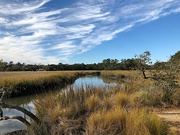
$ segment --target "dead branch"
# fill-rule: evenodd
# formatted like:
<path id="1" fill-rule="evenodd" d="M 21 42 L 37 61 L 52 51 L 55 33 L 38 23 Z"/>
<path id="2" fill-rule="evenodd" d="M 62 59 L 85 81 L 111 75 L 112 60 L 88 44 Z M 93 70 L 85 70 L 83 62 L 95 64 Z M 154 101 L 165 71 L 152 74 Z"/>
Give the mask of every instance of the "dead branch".
<path id="1" fill-rule="evenodd" d="M 0 109 L 0 117 L 3 117 L 3 112 L 1 106 Z"/>
<path id="2" fill-rule="evenodd" d="M 2 87 L 0 90 L 0 93 L 2 93 L 0 100 L 0 103 L 1 101 L 2 103 L 5 96 L 6 92 Z"/>
<path id="3" fill-rule="evenodd" d="M 28 116 L 32 119 L 37 123 L 40 123 L 39 119 L 32 113 L 24 108 L 17 106 L 4 103 L 4 100 L 3 102 L 6 92 L 3 88 L 1 90 L 0 88 L 0 93 L 2 93 L 0 100 L 0 120 L 16 119 L 22 122 L 26 125 L 29 126 L 30 124 L 30 123 L 20 116 L 11 116 L 13 117 L 5 116 L 3 118 L 3 113 L 2 108 L 16 109 L 17 110 L 22 112 Z"/>
<path id="4" fill-rule="evenodd" d="M 22 117 L 20 116 L 3 116 L 5 117 L 0 117 L 0 121 L 5 120 L 12 119 L 16 119 L 20 121 L 26 125 L 26 126 L 30 126 L 31 124 L 26 120 Z"/>
<path id="5" fill-rule="evenodd" d="M 0 117 L 3 117 L 3 112 L 1 106 L 0 109 Z"/>
<path id="6" fill-rule="evenodd" d="M 24 108 L 17 106 L 7 104 L 3 103 L 0 103 L 0 106 L 3 108 L 15 109 L 22 112 L 28 116 L 32 119 L 37 123 L 39 123 L 39 120 L 35 115 Z"/>

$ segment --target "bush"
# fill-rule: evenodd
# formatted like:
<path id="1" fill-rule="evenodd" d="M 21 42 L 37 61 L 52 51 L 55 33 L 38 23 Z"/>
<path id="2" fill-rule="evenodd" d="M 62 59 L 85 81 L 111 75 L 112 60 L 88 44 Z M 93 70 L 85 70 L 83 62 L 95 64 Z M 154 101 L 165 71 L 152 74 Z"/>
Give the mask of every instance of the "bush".
<path id="1" fill-rule="evenodd" d="M 178 106 L 180 106 L 180 89 L 176 89 L 173 94 L 171 98 L 172 99 L 173 105 Z"/>
<path id="2" fill-rule="evenodd" d="M 155 88 L 151 88 L 153 89 L 143 91 L 142 90 L 139 98 L 141 103 L 141 104 L 149 106 L 161 106 L 163 103 L 162 102 L 164 95 L 164 94 L 163 90 Z"/>

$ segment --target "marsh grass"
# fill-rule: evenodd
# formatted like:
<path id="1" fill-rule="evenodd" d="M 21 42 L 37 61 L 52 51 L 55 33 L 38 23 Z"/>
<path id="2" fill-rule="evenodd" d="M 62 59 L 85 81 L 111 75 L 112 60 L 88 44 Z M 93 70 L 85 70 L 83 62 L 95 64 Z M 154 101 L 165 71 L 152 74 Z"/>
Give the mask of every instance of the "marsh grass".
<path id="1" fill-rule="evenodd" d="M 103 111 L 103 110 L 96 112 L 92 113 L 87 119 L 87 125 L 86 134 L 91 135 L 91 134 L 96 135 L 144 135 L 165 135 L 170 134 L 167 125 L 159 119 L 157 115 L 153 113 L 148 112 L 148 110 L 144 109 L 137 109 L 139 108 L 132 109 L 129 113 L 123 112 L 125 111 L 121 108 L 114 108 L 108 111 Z"/>
<path id="2" fill-rule="evenodd" d="M 139 72 L 134 70 L 103 70 L 105 71 L 101 71 L 101 76 L 110 77 L 115 77 L 125 79 L 123 78 L 128 78 L 133 79 L 141 77 L 140 76 Z"/>
<path id="3" fill-rule="evenodd" d="M 169 130 L 165 123 L 160 120 L 156 114 L 148 110 L 135 105 L 134 101 L 136 97 L 134 94 L 124 91 L 124 89 L 118 91 L 117 89 L 110 89 L 108 90 L 101 87 L 92 87 L 88 86 L 85 88 L 81 87 L 75 90 L 71 87 L 69 89 L 56 94 L 48 95 L 42 99 L 38 99 L 35 103 L 36 109 L 36 113 L 41 120 L 46 123 L 48 129 L 48 134 L 71 134 L 102 135 L 107 135 L 105 134 L 114 135 L 137 135 L 141 134 L 146 135 L 164 135 L 169 134 Z M 32 127 L 30 131 L 33 131 Z"/>
<path id="4" fill-rule="evenodd" d="M 113 109 L 106 111 L 101 110 L 97 112 L 92 113 L 87 119 L 87 123 L 86 132 L 87 135 L 110 135 L 125 134 L 125 128 L 126 120 L 124 111 L 120 108 L 113 108 Z"/>
<path id="5" fill-rule="evenodd" d="M 118 92 L 118 93 L 112 96 L 112 100 L 114 105 L 114 109 L 115 108 L 119 107 L 117 106 L 125 108 L 131 104 L 130 95 L 126 94 L 128 93 L 122 92 Z"/>
<path id="6" fill-rule="evenodd" d="M 142 135 L 140 134 L 147 135 L 168 135 L 169 133 L 167 125 L 159 119 L 159 118 L 155 113 L 151 113 L 149 112 L 145 109 L 133 109 L 126 117 L 126 135 Z"/>
<path id="7" fill-rule="evenodd" d="M 34 102 L 35 106 L 35 111 L 38 117 L 42 122 L 42 123 L 38 125 L 34 123 L 28 130 L 28 134 L 36 135 L 34 134 L 52 135 L 57 134 L 62 135 L 67 135 L 71 134 L 76 135 L 92 135 L 106 134 L 115 135 L 166 135 L 170 134 L 169 130 L 166 124 L 160 119 L 159 119 L 155 113 L 144 108 L 144 106 L 150 106 L 162 105 L 161 97 L 164 93 L 156 90 L 158 89 L 154 87 L 154 81 L 150 79 L 142 79 L 136 71 L 101 71 L 101 75 L 112 77 L 112 76 L 121 78 L 123 75 L 132 81 L 125 82 L 122 88 L 113 87 L 109 87 L 108 89 L 101 87 L 84 86 L 80 87 L 75 90 L 71 87 L 69 89 L 59 92 L 55 94 L 45 94 L 44 98 L 39 98 Z M 16 81 L 8 81 L 5 79 L 3 83 L 7 86 L 12 89 L 16 88 L 17 90 L 30 87 L 30 88 L 51 89 L 51 87 L 56 87 L 58 88 L 57 84 L 65 85 L 71 82 L 81 75 L 87 74 L 86 73 L 66 72 L 60 72 L 60 74 L 55 74 L 47 76 L 43 76 L 31 79 L 20 79 Z M 179 97 L 178 99 L 179 90 L 177 90 L 177 95 L 175 93 L 173 96 L 176 104 L 179 105 Z M 58 81 L 58 84 L 55 82 Z"/>
<path id="8" fill-rule="evenodd" d="M 91 111 L 90 112 L 97 110 L 100 106 L 101 101 L 99 97 L 100 96 L 94 95 L 92 95 L 86 99 L 85 104 L 85 105 L 87 109 L 87 111 Z"/>
<path id="9" fill-rule="evenodd" d="M 0 75 L 0 88 L 3 87 L 7 90 L 9 98 L 10 97 L 14 97 L 24 95 L 28 95 L 41 93 L 50 90 L 64 87 L 65 85 L 73 83 L 78 77 L 83 76 L 89 74 L 99 74 L 99 72 L 95 71 L 78 71 L 80 72 L 74 71 L 58 71 L 50 72 L 44 71 L 40 72 L 36 71 L 38 72 L 1 72 Z"/>

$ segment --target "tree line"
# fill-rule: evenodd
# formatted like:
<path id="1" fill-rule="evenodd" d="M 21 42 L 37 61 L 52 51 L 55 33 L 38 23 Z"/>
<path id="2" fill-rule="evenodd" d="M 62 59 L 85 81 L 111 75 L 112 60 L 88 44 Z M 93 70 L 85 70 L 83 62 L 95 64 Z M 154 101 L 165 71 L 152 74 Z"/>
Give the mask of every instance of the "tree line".
<path id="1" fill-rule="evenodd" d="M 100 63 L 86 64 L 82 63 L 68 64 L 58 63 L 60 64 L 50 64 L 46 65 L 38 64 L 28 64 L 17 62 L 19 63 L 14 63 L 13 61 L 7 62 L 0 60 L 0 71 L 55 71 L 74 70 L 134 70 L 138 69 L 142 71 L 143 71 L 146 69 L 162 69 L 166 67 L 164 65 L 170 61 L 180 61 L 180 51 L 179 51 L 170 57 L 170 59 L 166 62 L 159 62 L 159 61 L 153 64 L 152 65 L 150 57 L 151 55 L 149 51 L 147 51 L 139 55 L 137 55 L 133 58 L 119 60 L 115 59 L 109 59 L 111 58 L 105 59 Z"/>

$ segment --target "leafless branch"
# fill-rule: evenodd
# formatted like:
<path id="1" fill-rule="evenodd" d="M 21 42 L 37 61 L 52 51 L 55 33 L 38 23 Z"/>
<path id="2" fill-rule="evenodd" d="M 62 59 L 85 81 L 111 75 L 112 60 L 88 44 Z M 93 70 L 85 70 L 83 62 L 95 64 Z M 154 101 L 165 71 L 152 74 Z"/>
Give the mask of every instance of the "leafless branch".
<path id="1" fill-rule="evenodd" d="M 26 126 L 30 126 L 31 124 L 26 120 L 22 117 L 20 116 L 3 116 L 5 117 L 0 117 L 0 121 L 5 120 L 12 119 L 16 119 L 20 121 L 26 125 Z"/>
<path id="2" fill-rule="evenodd" d="M 32 119 L 37 123 L 40 123 L 39 119 L 32 113 L 24 108 L 18 106 L 12 105 L 11 105 L 4 103 L 4 100 L 3 102 L 6 92 L 2 87 L 0 90 L 0 94 L 1 92 L 2 94 L 0 98 L 0 120 L 16 119 L 22 122 L 26 125 L 29 126 L 30 124 L 30 123 L 20 116 L 11 116 L 13 117 L 5 116 L 3 118 L 3 113 L 2 108 L 16 109 L 17 110 L 22 112 L 28 116 Z"/>
<path id="3" fill-rule="evenodd" d="M 2 88 L 0 89 L 0 93 L 2 93 L 0 100 L 0 102 L 3 102 L 3 100 L 5 96 L 6 91 Z"/>
<path id="4" fill-rule="evenodd" d="M 3 112 L 1 106 L 0 109 L 0 117 L 3 117 Z"/>
<path id="5" fill-rule="evenodd" d="M 31 118 L 37 123 L 39 123 L 39 120 L 35 115 L 24 108 L 17 106 L 7 104 L 3 103 L 0 103 L 0 106 L 3 108 L 15 109 L 22 112 Z"/>

